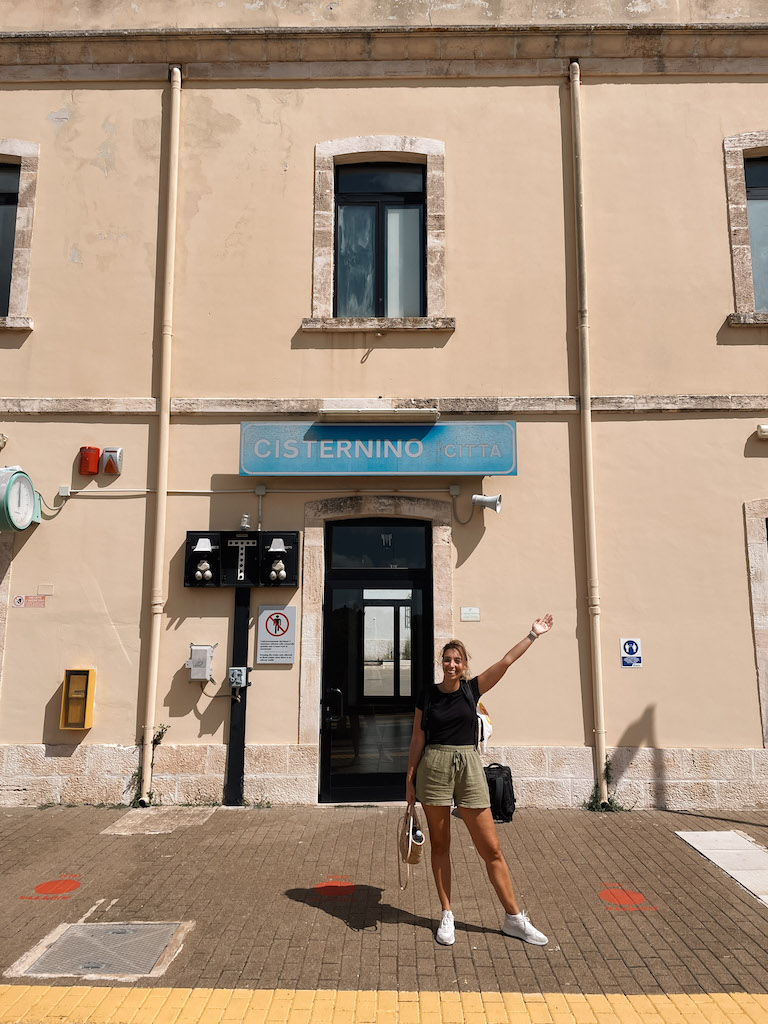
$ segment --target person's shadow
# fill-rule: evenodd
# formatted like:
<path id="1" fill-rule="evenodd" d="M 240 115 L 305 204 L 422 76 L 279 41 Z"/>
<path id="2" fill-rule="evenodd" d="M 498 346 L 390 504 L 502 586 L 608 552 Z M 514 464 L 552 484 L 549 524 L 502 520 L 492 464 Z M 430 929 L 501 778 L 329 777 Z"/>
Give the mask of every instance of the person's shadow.
<path id="1" fill-rule="evenodd" d="M 432 932 L 435 926 L 435 919 L 413 914 L 406 910 L 381 901 L 383 889 L 365 884 L 354 884 L 343 879 L 332 880 L 312 888 L 299 888 L 287 890 L 284 895 L 295 902 L 318 908 L 344 922 L 351 930 L 360 931 L 371 928 L 377 930 L 381 923 L 402 923 L 420 927 Z M 472 924 L 456 923 L 457 931 L 484 932 L 484 928 Z"/>

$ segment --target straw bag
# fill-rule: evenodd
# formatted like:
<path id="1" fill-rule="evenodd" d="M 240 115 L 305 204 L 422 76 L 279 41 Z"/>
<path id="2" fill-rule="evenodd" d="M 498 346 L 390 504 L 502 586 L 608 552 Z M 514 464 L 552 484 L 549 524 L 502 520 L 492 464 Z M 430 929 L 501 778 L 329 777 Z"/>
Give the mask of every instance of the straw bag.
<path id="1" fill-rule="evenodd" d="M 410 877 L 410 866 L 420 863 L 425 843 L 425 839 L 420 820 L 414 805 L 408 804 L 406 809 L 398 824 L 398 871 L 400 890 L 406 890 Z M 406 864 L 406 879 L 404 885 L 402 878 L 402 864 Z"/>

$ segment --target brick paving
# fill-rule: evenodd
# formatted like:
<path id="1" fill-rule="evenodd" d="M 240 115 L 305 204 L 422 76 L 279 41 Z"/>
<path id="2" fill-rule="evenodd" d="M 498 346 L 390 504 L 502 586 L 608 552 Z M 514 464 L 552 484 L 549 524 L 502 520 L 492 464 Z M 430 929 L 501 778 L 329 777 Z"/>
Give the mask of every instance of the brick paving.
<path id="1" fill-rule="evenodd" d="M 432 938 L 439 908 L 427 866 L 416 867 L 407 892 L 398 889 L 394 839 L 399 807 L 301 807 L 239 810 L 217 809 L 208 820 L 161 835 L 103 835 L 102 830 L 127 812 L 118 808 L 7 809 L 0 813 L 0 867 L 5 897 L 0 908 L 0 961 L 3 971 L 61 922 L 74 922 L 99 901 L 88 921 L 195 921 L 182 950 L 163 977 L 145 981 L 149 985 L 214 988 L 443 992 L 545 992 L 638 995 L 729 992 L 768 993 L 768 908 L 677 837 L 674 830 L 741 829 L 768 848 L 768 814 L 761 812 L 717 816 L 659 812 L 594 815 L 581 811 L 522 810 L 499 831 L 521 903 L 551 940 L 547 947 L 528 946 L 500 935 L 501 911 L 461 821 L 453 822 L 454 909 L 458 933 L 454 947 L 439 947 Z M 34 899 L 36 884 L 75 874 L 81 886 L 64 899 Z M 598 894 L 613 885 L 643 894 L 644 902 L 637 910 L 612 909 Z"/>
<path id="2" fill-rule="evenodd" d="M 90 910 L 89 922 L 194 921 L 194 927 L 164 976 L 141 980 L 143 1017 L 132 1007 L 130 1019 L 141 1020 L 152 1005 L 167 1011 L 170 993 L 187 993 L 174 1011 L 182 1024 L 205 992 L 206 1021 L 230 1008 L 231 1019 L 308 1022 L 315 1010 L 293 1003 L 325 992 L 347 1024 L 372 1011 L 376 1020 L 421 1021 L 449 1006 L 439 1019 L 468 1021 L 477 1012 L 492 1020 L 573 1024 L 631 1014 L 695 1021 L 768 1021 L 768 908 L 675 835 L 675 830 L 740 829 L 768 848 L 768 812 L 720 815 L 653 812 L 595 815 L 580 811 L 519 809 L 513 823 L 498 827 L 519 899 L 550 940 L 548 947 L 529 946 L 500 935 L 501 911 L 461 820 L 453 824 L 455 946 L 441 948 L 433 939 L 439 907 L 427 865 L 415 867 L 408 891 L 399 891 L 394 839 L 399 806 L 218 809 L 207 819 L 162 835 L 101 834 L 127 812 L 121 808 L 6 809 L 0 812 L 0 861 L 4 898 L 0 907 L 0 963 L 4 971 L 58 925 L 75 922 Z M 126 992 L 112 981 L 5 979 L 9 987 L 0 989 L 0 1021 L 16 1021 L 7 1001 L 35 998 L 41 1007 L 59 1006 L 51 1018 L 19 1011 L 19 1021 L 68 1020 L 79 1000 L 94 1024 L 123 1005 Z M 77 887 L 41 900 L 35 886 L 61 878 L 58 888 Z M 346 1000 L 355 1000 L 356 1016 L 344 1018 Z M 716 1010 L 721 995 L 733 1012 Z M 387 1010 L 383 1004 L 394 992 L 396 1002 Z M 514 1009 L 513 995 L 526 999 Z M 536 994 L 547 1003 L 536 1010 Z M 703 998 L 711 1012 L 702 1016 Z"/>

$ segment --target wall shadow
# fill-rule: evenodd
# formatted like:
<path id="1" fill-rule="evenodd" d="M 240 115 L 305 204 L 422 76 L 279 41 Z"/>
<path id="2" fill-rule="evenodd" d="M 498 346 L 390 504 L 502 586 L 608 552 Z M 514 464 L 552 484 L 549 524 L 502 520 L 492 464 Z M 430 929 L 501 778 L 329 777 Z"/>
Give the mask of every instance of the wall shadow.
<path id="1" fill-rule="evenodd" d="M 369 354 L 377 349 L 394 350 L 422 349 L 426 348 L 437 349 L 445 347 L 453 333 L 453 329 L 429 329 L 386 331 L 361 331 L 303 330 L 300 326 L 291 338 L 290 347 L 294 350 L 357 350 Z"/>
<path id="2" fill-rule="evenodd" d="M 731 326 L 726 318 L 716 333 L 716 341 L 717 345 L 750 346 L 765 346 L 768 342 L 768 325 L 749 325 Z"/>
<path id="3" fill-rule="evenodd" d="M 485 519 L 486 511 L 471 505 L 471 495 L 475 493 L 484 493 L 483 485 L 484 477 L 475 478 L 461 476 L 462 492 L 457 498 L 451 499 L 451 537 L 456 553 L 455 569 L 465 563 L 474 552 L 486 532 Z M 456 511 L 464 521 L 472 514 L 469 523 L 463 524 L 456 519 Z M 495 516 L 494 512 L 487 513 Z M 503 515 L 503 506 L 500 514 Z"/>
<path id="4" fill-rule="evenodd" d="M 198 737 L 214 735 L 228 720 L 228 712 L 232 699 L 230 688 L 226 679 L 220 682 L 216 680 L 207 682 L 202 690 L 199 681 L 189 681 L 189 669 L 181 666 L 171 679 L 170 685 L 163 699 L 163 706 L 167 709 L 168 719 L 185 718 L 193 714 L 199 724 Z M 202 696 L 210 702 L 201 710 L 199 705 Z M 226 669 L 222 668 L 220 673 L 225 675 Z"/>
<path id="5" fill-rule="evenodd" d="M 650 791 L 653 809 L 666 810 L 667 783 L 663 752 L 658 745 L 656 731 L 656 704 L 648 705 L 641 715 L 627 726 L 617 742 L 616 747 L 610 757 L 612 780 L 617 784 L 628 772 L 640 749 L 650 749 L 652 753 L 652 766 L 653 780 L 650 784 Z"/>
<path id="6" fill-rule="evenodd" d="M 755 430 L 748 437 L 744 446 L 743 453 L 745 458 L 763 458 L 768 457 L 768 441 L 759 439 Z M 768 419 L 765 415 L 763 418 Z"/>
<path id="7" fill-rule="evenodd" d="M 24 328 L 0 332 L 0 348 L 5 349 L 20 349 L 31 335 L 33 330 Z"/>
<path id="8" fill-rule="evenodd" d="M 61 708 L 64 686 L 63 679 L 46 703 L 43 716 L 42 743 L 46 745 L 45 757 L 70 757 L 77 749 L 88 734 L 89 730 L 64 730 L 60 729 L 61 713 Z"/>

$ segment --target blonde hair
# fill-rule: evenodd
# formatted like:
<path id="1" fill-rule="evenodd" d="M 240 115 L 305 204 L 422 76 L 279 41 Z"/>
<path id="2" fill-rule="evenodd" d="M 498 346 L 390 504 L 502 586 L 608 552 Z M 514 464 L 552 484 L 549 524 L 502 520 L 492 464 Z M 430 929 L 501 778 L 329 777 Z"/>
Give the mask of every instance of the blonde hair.
<path id="1" fill-rule="evenodd" d="M 461 657 L 463 665 L 465 670 L 468 669 L 469 659 L 469 654 L 464 644 L 459 640 L 454 639 L 446 643 L 442 649 L 441 656 L 441 662 L 448 650 L 454 649 L 458 651 Z"/>

